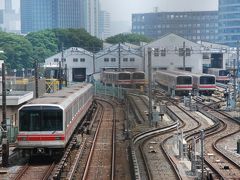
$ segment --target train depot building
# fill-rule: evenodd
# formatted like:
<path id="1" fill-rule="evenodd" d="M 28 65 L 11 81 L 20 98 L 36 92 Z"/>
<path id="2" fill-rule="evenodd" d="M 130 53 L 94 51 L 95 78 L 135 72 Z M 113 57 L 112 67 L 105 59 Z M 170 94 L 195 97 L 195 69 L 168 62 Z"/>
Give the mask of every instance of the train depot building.
<path id="1" fill-rule="evenodd" d="M 201 42 L 197 43 L 188 40 L 175 34 L 171 33 L 164 36 L 159 39 L 147 44 L 143 46 L 138 46 L 127 43 L 122 43 L 113 45 L 107 44 L 104 45 L 104 49 L 95 54 L 78 47 L 72 47 L 48 58 L 45 61 L 45 67 L 51 70 L 51 76 L 57 78 L 58 76 L 59 62 L 63 68 L 67 64 L 67 81 L 74 82 L 78 82 L 87 81 L 91 75 L 96 75 L 95 78 L 99 78 L 98 74 L 104 70 L 125 71 L 144 71 L 148 76 L 148 48 L 152 49 L 151 55 L 152 67 L 153 72 L 159 70 L 172 70 L 177 69 L 184 70 L 184 51 L 185 53 L 185 70 L 195 73 L 207 73 L 207 68 L 221 68 L 225 69 L 228 64 L 232 64 L 233 57 L 234 52 L 231 52 L 228 46 L 206 42 Z"/>

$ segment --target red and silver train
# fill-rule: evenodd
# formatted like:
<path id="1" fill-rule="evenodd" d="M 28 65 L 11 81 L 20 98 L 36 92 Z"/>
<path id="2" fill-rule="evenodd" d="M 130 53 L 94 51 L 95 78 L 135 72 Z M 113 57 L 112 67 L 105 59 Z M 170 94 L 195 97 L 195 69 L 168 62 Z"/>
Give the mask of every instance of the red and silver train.
<path id="1" fill-rule="evenodd" d="M 22 106 L 19 110 L 19 133 L 17 138 L 18 142 L 18 148 L 22 150 L 26 153 L 31 155 L 40 153 L 50 155 L 56 152 L 61 152 L 66 146 L 76 127 L 80 121 L 85 115 L 89 108 L 92 104 L 93 98 L 93 88 L 91 84 L 80 83 L 82 84 L 76 84 L 70 87 L 65 88 L 55 93 L 47 94 L 42 97 L 33 100 L 27 104 Z"/>
<path id="2" fill-rule="evenodd" d="M 186 71 L 179 71 L 179 73 L 187 74 L 188 75 L 192 76 L 193 80 L 193 91 L 196 90 L 198 91 L 200 95 L 212 95 L 213 93 L 216 89 L 216 79 L 215 75 L 207 74 L 198 74 Z"/>
<path id="3" fill-rule="evenodd" d="M 102 82 L 107 85 L 112 86 L 118 85 L 124 88 L 134 88 L 132 87 L 138 88 L 145 85 L 145 73 L 140 71 L 132 72 L 125 71 L 123 72 L 107 71 L 105 71 L 101 73 L 101 78 L 100 76 L 101 82 Z"/>
<path id="4" fill-rule="evenodd" d="M 154 72 L 153 77 L 155 83 L 156 83 L 169 92 L 171 95 L 175 93 L 177 95 L 188 95 L 192 90 L 192 76 L 183 74 L 176 71 L 166 70 L 160 70 L 162 71 L 158 71 Z"/>
<path id="5" fill-rule="evenodd" d="M 211 74 L 216 76 L 216 81 L 222 83 L 228 83 L 230 80 L 230 72 L 228 70 L 216 68 L 208 68 L 208 74 Z"/>
<path id="6" fill-rule="evenodd" d="M 136 72 L 132 72 L 131 76 L 132 84 L 134 88 L 140 88 L 140 87 L 145 85 L 146 83 L 145 77 L 145 73 L 141 71 L 134 71 Z"/>
<path id="7" fill-rule="evenodd" d="M 193 89 L 199 90 L 198 91 L 199 93 L 204 95 L 212 95 L 216 89 L 216 79 L 215 75 L 203 74 L 194 74 L 192 75 L 193 79 Z"/>

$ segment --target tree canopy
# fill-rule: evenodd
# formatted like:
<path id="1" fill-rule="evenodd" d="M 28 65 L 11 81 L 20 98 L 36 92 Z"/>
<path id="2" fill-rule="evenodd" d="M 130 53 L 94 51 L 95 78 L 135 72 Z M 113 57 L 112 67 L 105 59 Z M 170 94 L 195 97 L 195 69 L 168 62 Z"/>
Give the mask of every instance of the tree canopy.
<path id="1" fill-rule="evenodd" d="M 30 42 L 23 36 L 10 33 L 0 32 L 0 49 L 4 51 L 4 55 L 2 57 L 4 61 L 5 59 L 5 64 L 6 64 L 8 68 L 13 69 L 15 68 L 18 69 L 25 67 L 30 67 L 28 66 L 32 64 L 32 46 Z"/>
<path id="2" fill-rule="evenodd" d="M 106 41 L 108 43 L 115 44 L 119 43 L 123 43 L 125 42 L 137 45 L 140 45 L 140 42 L 144 42 L 148 43 L 152 40 L 151 39 L 146 37 L 147 36 L 137 34 L 133 34 L 129 33 L 130 34 L 120 34 L 107 38 Z"/>
<path id="3" fill-rule="evenodd" d="M 102 47 L 102 41 L 97 38 L 92 36 L 83 29 L 54 29 L 52 30 L 46 30 L 35 32 L 30 33 L 25 36 L 13 34 L 12 33 L 0 32 L 0 50 L 3 50 L 4 52 L 2 55 L 0 52 L 0 58 L 4 60 L 8 68 L 11 69 L 32 68 L 33 66 L 33 62 L 36 60 L 41 63 L 48 57 L 57 53 L 62 50 L 62 44 L 64 49 L 71 47 L 81 47 L 87 50 L 92 51 L 99 51 Z"/>

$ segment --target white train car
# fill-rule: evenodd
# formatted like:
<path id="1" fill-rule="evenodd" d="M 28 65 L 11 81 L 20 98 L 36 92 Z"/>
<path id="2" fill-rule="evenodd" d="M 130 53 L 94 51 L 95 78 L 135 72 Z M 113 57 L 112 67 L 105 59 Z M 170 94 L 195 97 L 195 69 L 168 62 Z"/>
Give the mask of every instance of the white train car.
<path id="1" fill-rule="evenodd" d="M 146 83 L 145 77 L 145 73 L 142 71 L 134 71 L 136 72 L 132 72 L 131 75 L 132 84 L 134 88 L 140 88 L 140 87 L 145 85 Z"/>
<path id="2" fill-rule="evenodd" d="M 187 75 L 191 75 L 193 79 L 193 91 L 197 91 L 200 95 L 212 95 L 213 93 L 216 89 L 216 79 L 215 75 L 207 74 L 198 74 L 187 71 L 178 71 L 178 73 L 181 73 Z"/>
<path id="3" fill-rule="evenodd" d="M 176 72 L 178 71 L 160 70 L 162 71 L 158 71 L 154 72 L 153 78 L 156 84 L 157 84 L 166 89 L 169 93 L 179 95 L 188 95 L 192 90 L 192 76 L 190 75 L 186 75 Z"/>
<path id="4" fill-rule="evenodd" d="M 17 142 L 18 148 L 29 154 L 36 154 L 41 153 L 50 155 L 56 152 L 62 151 L 66 146 L 75 129 L 88 110 L 92 104 L 93 98 L 93 88 L 91 84 L 81 83 L 63 89 L 55 93 L 47 94 L 42 97 L 33 100 L 27 104 L 22 106 L 19 110 L 19 133 L 17 138 L 18 144 Z"/>
<path id="5" fill-rule="evenodd" d="M 222 83 L 228 83 L 230 80 L 230 74 L 229 70 L 222 69 L 218 68 L 208 68 L 208 74 L 211 74 L 216 76 L 216 81 Z"/>
<path id="6" fill-rule="evenodd" d="M 206 95 L 212 95 L 216 89 L 216 79 L 215 75 L 205 74 L 191 74 L 193 78 L 193 90 L 197 89 L 196 90 L 200 93 L 201 96 L 201 94 Z"/>
<path id="7" fill-rule="evenodd" d="M 105 71 L 101 73 L 101 77 L 100 78 L 102 83 L 103 83 L 109 86 L 118 86 L 118 85 L 124 88 L 131 88 L 132 86 L 131 72 L 126 71 L 122 72 L 110 71 Z"/>

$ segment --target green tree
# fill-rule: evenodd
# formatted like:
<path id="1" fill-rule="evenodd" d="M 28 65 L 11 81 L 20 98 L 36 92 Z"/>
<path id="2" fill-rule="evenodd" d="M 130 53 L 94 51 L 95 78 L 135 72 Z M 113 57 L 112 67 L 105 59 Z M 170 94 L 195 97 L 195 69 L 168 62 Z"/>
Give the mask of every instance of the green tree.
<path id="1" fill-rule="evenodd" d="M 53 31 L 51 30 L 44 30 L 42 31 L 29 33 L 26 37 L 31 43 L 33 48 L 33 53 L 32 57 L 34 60 L 38 60 L 40 62 L 44 62 L 45 59 L 56 53 L 57 53 L 58 49 L 57 44 L 57 40 L 55 35 Z"/>
<path id="2" fill-rule="evenodd" d="M 82 29 L 54 29 L 53 32 L 55 33 L 57 40 L 58 48 L 60 52 L 62 45 L 64 46 L 64 50 L 65 49 L 72 47 L 80 47 L 90 51 L 95 50 L 100 50 L 102 47 L 102 41 L 97 38 L 90 35 L 86 30 Z"/>
<path id="3" fill-rule="evenodd" d="M 147 36 L 142 35 L 129 33 L 130 34 L 120 34 L 107 38 L 106 41 L 108 43 L 115 44 L 119 43 L 123 43 L 125 42 L 137 45 L 140 45 L 140 42 L 144 42 L 148 43 L 152 40 L 151 39 L 146 37 Z"/>
<path id="4" fill-rule="evenodd" d="M 32 46 L 30 42 L 26 39 L 23 36 L 10 33 L 0 32 L 0 49 L 4 51 L 4 58 L 6 66 L 11 69 L 18 69 L 23 68 L 32 67 Z"/>

